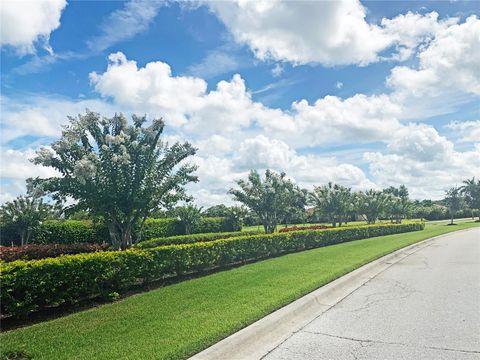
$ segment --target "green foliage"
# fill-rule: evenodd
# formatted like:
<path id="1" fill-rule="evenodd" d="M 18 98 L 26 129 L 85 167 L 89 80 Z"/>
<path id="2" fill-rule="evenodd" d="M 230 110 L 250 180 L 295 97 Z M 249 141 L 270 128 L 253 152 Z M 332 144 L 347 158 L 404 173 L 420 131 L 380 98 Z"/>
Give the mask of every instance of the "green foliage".
<path id="1" fill-rule="evenodd" d="M 41 224 L 33 236 L 30 242 L 36 244 L 53 244 L 96 243 L 101 244 L 110 242 L 110 238 L 106 226 L 102 223 L 93 223 L 87 220 L 80 221 L 76 220 L 48 220 Z M 138 240 L 144 240 L 161 237 L 168 237 L 185 234 L 184 228 L 182 224 L 179 220 L 170 218 L 153 219 L 149 218 L 144 222 L 143 231 L 137 235 L 142 236 Z M 223 218 L 202 218 L 194 229 L 194 233 L 217 233 L 237 231 L 229 219 Z M 19 243 L 18 235 L 12 230 L 3 226 L 1 229 L 2 237 L 2 244 L 7 245 Z"/>
<path id="2" fill-rule="evenodd" d="M 407 188 L 403 184 L 398 188 L 391 186 L 383 190 L 384 193 L 390 195 L 390 196 L 387 202 L 385 210 L 388 216 L 397 223 L 401 223 L 401 220 L 408 217 L 411 213 L 413 209 L 413 203 L 409 199 L 409 193 Z"/>
<path id="3" fill-rule="evenodd" d="M 102 296 L 106 297 L 113 292 L 121 292 L 135 285 L 174 276 L 178 276 L 257 260 L 289 252 L 300 251 L 370 237 L 424 229 L 424 223 L 410 223 L 406 224 L 390 224 L 295 232 L 236 237 L 208 242 L 165 246 L 143 250 L 133 249 L 124 251 L 106 252 L 62 256 L 55 258 L 30 261 L 16 261 L 9 263 L 0 263 L 1 275 L 1 313 L 21 316 L 45 307 L 57 306 L 61 304 L 75 304 L 84 299 Z"/>
<path id="4" fill-rule="evenodd" d="M 143 223 L 152 211 L 160 207 L 173 204 L 178 201 L 187 198 L 184 187 L 188 182 L 197 181 L 197 177 L 192 174 L 196 167 L 188 164 L 180 164 L 197 151 L 188 143 L 176 143 L 169 147 L 161 140 L 165 122 L 160 119 L 153 120 L 151 125 L 144 127 L 147 118 L 133 116 L 133 125 L 128 125 L 127 119 L 121 114 L 110 118 L 102 118 L 99 114 L 87 111 L 86 115 L 80 115 L 76 118 L 70 118 L 70 125 L 64 128 L 60 139 L 52 144 L 52 151 L 42 147 L 33 163 L 55 168 L 62 176 L 43 179 L 38 178 L 29 180 L 29 186 L 32 191 L 39 191 L 51 194 L 56 199 L 63 200 L 69 197 L 76 201 L 68 211 L 87 210 L 94 216 L 102 216 L 108 228 L 113 245 L 118 248 L 125 248 L 132 245 L 132 235 Z"/>
<path id="5" fill-rule="evenodd" d="M 42 221 L 43 221 L 51 214 L 52 207 L 47 204 L 44 204 L 42 200 L 34 197 L 26 197 L 20 196 L 12 201 L 4 204 L 0 209 L 0 217 L 2 225 L 19 236 L 21 245 L 28 244 L 29 241 L 32 235 L 39 227 Z"/>
<path id="6" fill-rule="evenodd" d="M 356 194 L 355 206 L 358 213 L 365 217 L 366 221 L 370 224 L 374 224 L 381 214 L 385 212 L 390 198 L 388 194 L 382 192 L 371 189 L 364 192 L 360 192 Z"/>
<path id="7" fill-rule="evenodd" d="M 347 215 L 352 209 L 353 198 L 352 197 L 351 189 L 329 182 L 328 185 L 314 188 L 314 191 L 309 194 L 309 200 L 311 204 L 315 206 L 315 211 L 321 216 L 326 217 L 332 224 L 335 228 L 338 221 L 340 224 L 347 219 Z"/>
<path id="8" fill-rule="evenodd" d="M 214 240 L 223 239 L 240 236 L 255 235 L 261 234 L 259 231 L 239 231 L 235 232 L 207 233 L 192 234 L 190 235 L 182 235 L 169 237 L 159 238 L 155 238 L 138 243 L 136 247 L 142 249 L 168 245 L 179 244 L 214 241 Z"/>
<path id="9" fill-rule="evenodd" d="M 464 200 L 461 195 L 461 188 L 459 187 L 453 187 L 446 191 L 446 196 L 444 200 L 450 214 L 451 218 L 451 223 L 449 224 L 453 224 L 453 220 L 455 215 L 462 207 L 464 203 Z"/>
<path id="10" fill-rule="evenodd" d="M 474 178 L 463 181 L 463 186 L 461 186 L 461 193 L 465 196 L 465 200 L 470 209 L 473 211 L 475 210 L 478 211 L 479 220 L 480 222 L 480 180 L 475 180 L 475 176 Z"/>
<path id="11" fill-rule="evenodd" d="M 264 227 L 265 233 L 272 233 L 275 231 L 277 224 L 281 222 L 289 213 L 293 206 L 299 206 L 300 201 L 291 200 L 303 194 L 290 180 L 286 179 L 286 173 L 278 174 L 270 170 L 266 170 L 265 175 L 265 179 L 262 179 L 257 171 L 251 170 L 246 180 L 238 180 L 237 183 L 240 189 L 232 189 L 229 191 L 233 196 L 235 200 L 240 202 L 257 215 Z"/>
<path id="12" fill-rule="evenodd" d="M 203 208 L 190 204 L 188 205 L 175 208 L 174 213 L 178 219 L 182 224 L 184 228 L 185 234 L 190 235 L 193 231 L 193 230 L 200 222 L 202 217 L 201 213 Z"/>

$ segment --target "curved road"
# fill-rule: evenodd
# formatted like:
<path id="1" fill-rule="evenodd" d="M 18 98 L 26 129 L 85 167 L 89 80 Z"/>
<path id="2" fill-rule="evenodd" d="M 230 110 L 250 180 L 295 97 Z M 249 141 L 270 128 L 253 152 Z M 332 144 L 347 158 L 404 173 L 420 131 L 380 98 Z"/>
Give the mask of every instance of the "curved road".
<path id="1" fill-rule="evenodd" d="M 480 359 L 480 228 L 451 234 L 433 241 L 426 246 L 393 265 L 367 282 L 337 304 L 296 332 L 265 356 L 265 360 L 324 359 L 475 359 Z"/>

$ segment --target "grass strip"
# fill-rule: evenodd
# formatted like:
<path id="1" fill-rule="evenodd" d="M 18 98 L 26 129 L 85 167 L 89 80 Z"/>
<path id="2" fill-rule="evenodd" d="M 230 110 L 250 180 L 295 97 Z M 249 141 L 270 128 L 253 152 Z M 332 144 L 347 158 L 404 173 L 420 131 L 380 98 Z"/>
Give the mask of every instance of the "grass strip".
<path id="1" fill-rule="evenodd" d="M 2 357 L 9 352 L 16 352 L 37 359 L 180 359 L 190 356 L 277 309 L 337 278 L 379 257 L 416 242 L 438 235 L 480 225 L 473 222 L 463 222 L 455 226 L 447 226 L 443 223 L 427 224 L 426 230 L 365 239 L 282 256 L 169 286 L 127 298 L 121 301 L 28 327 L 4 333 L 0 337 Z"/>

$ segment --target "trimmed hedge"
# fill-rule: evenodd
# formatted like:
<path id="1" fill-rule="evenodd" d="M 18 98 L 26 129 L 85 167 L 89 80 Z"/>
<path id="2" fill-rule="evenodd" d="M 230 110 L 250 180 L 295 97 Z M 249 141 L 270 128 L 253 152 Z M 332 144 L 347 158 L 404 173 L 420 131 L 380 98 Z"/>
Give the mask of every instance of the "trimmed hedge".
<path id="1" fill-rule="evenodd" d="M 263 233 L 260 231 L 250 231 L 246 232 L 239 231 L 235 232 L 207 233 L 198 234 L 182 235 L 162 238 L 162 237 L 152 239 L 143 241 L 138 243 L 136 247 L 142 249 L 151 248 L 168 245 L 193 243 L 200 242 L 205 242 L 234 237 L 243 236 L 253 235 L 257 235 Z"/>
<path id="2" fill-rule="evenodd" d="M 81 243 L 76 244 L 32 244 L 21 246 L 0 246 L 0 260 L 7 262 L 11 262 L 17 260 L 33 260 L 53 257 L 57 257 L 61 255 L 85 253 L 101 251 L 106 251 L 109 247 L 108 245 Z"/>
<path id="3" fill-rule="evenodd" d="M 107 228 L 102 224 L 94 224 L 90 221 L 67 220 L 63 221 L 55 220 L 47 220 L 40 227 L 33 235 L 30 244 L 52 244 L 95 243 L 100 244 L 111 242 Z M 143 240 L 160 237 L 168 237 L 185 234 L 185 228 L 179 220 L 172 218 L 167 218 L 155 219 L 151 218 L 146 220 L 142 235 Z M 203 218 L 196 228 L 194 229 L 194 233 L 230 232 L 238 231 L 228 219 L 219 217 L 213 217 L 211 218 Z M 0 228 L 1 236 L 1 245 L 20 244 L 19 237 L 12 229 L 7 227 Z"/>
<path id="4" fill-rule="evenodd" d="M 424 229 L 424 223 L 409 223 L 407 224 L 388 224 L 283 233 L 264 235 L 244 236 L 207 242 L 165 246 L 143 250 L 137 249 L 123 251 L 68 255 L 48 259 L 29 261 L 16 261 L 9 263 L 0 263 L 1 271 L 1 314 L 20 316 L 39 309 L 64 304 L 74 304 L 80 301 L 123 291 L 134 285 L 143 284 L 174 276 L 179 276 L 280 255 L 284 253 L 299 251 L 365 238 Z"/>

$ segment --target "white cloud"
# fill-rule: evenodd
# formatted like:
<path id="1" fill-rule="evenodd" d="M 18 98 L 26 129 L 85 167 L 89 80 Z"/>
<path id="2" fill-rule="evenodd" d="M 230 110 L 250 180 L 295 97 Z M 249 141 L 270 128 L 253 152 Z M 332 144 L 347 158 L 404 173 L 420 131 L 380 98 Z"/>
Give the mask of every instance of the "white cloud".
<path id="1" fill-rule="evenodd" d="M 343 83 L 339 81 L 338 80 L 335 84 L 335 86 L 337 89 L 341 89 L 343 87 Z"/>
<path id="2" fill-rule="evenodd" d="M 473 176 L 477 176 L 480 172 L 480 143 L 472 150 L 461 152 L 455 150 L 454 145 L 444 137 L 439 135 L 435 129 L 429 126 L 411 124 L 403 129 L 388 145 L 389 153 L 373 152 L 366 152 L 363 159 L 369 163 L 369 172 L 375 182 L 381 187 L 404 184 L 410 189 L 411 195 L 415 198 L 428 198 L 441 199 L 444 195 L 444 190 L 456 184 L 460 184 L 465 179 Z"/>
<path id="3" fill-rule="evenodd" d="M 459 142 L 480 142 L 480 120 L 473 120 L 471 121 L 462 121 L 464 122 L 457 121 L 453 121 L 446 125 L 446 128 L 450 129 L 456 132 L 460 137 Z"/>
<path id="4" fill-rule="evenodd" d="M 391 134 L 400 125 L 396 117 L 401 111 L 386 95 L 370 96 L 359 94 L 346 99 L 330 96 L 317 100 L 312 106 L 305 100 L 293 102 L 291 112 L 269 108 L 258 102 L 253 101 L 243 79 L 237 74 L 229 81 L 220 81 L 215 90 L 207 92 L 207 83 L 202 78 L 179 76 L 173 76 L 169 65 L 159 61 L 146 64 L 144 68 L 138 68 L 135 62 L 127 59 L 122 52 L 109 55 L 110 62 L 106 71 L 102 74 L 92 73 L 90 79 L 96 90 L 104 97 L 111 97 L 120 106 L 157 115 L 164 115 L 168 124 L 177 127 L 189 134 L 200 135 L 226 134 L 243 130 L 254 132 L 265 131 L 270 132 L 289 144 L 309 146 L 329 144 L 336 142 L 361 142 L 380 141 Z"/>
<path id="5" fill-rule="evenodd" d="M 400 109 L 397 105 L 391 102 L 388 96 L 367 96 L 360 93 L 352 97 L 344 99 L 334 96 L 327 96 L 317 100 L 314 104 L 310 104 L 305 100 L 294 102 L 290 113 L 282 113 L 275 116 L 264 116 L 259 123 L 268 131 L 272 132 L 277 136 L 295 146 L 310 146 L 340 143 L 364 143 L 384 140 L 389 137 L 401 126 L 397 119 Z"/>
<path id="6" fill-rule="evenodd" d="M 158 0 L 132 0 L 127 2 L 123 8 L 113 12 L 104 20 L 100 26 L 101 34 L 88 41 L 87 44 L 92 51 L 99 52 L 104 50 L 119 42 L 131 39 L 136 35 L 146 30 L 157 14 L 159 9 L 165 2 Z"/>
<path id="7" fill-rule="evenodd" d="M 392 97 L 396 102 L 403 104 L 406 111 L 403 117 L 412 118 L 427 114 L 432 115 L 451 111 L 460 104 L 471 101 L 480 95 L 480 20 L 475 16 L 470 16 L 464 23 L 452 25 L 448 27 L 442 27 L 436 31 L 435 38 L 418 54 L 419 62 L 418 68 L 399 66 L 393 68 L 390 75 L 387 79 L 387 85 L 394 90 Z"/>
<path id="8" fill-rule="evenodd" d="M 0 1 L 0 8 L 1 40 L 1 45 L 9 45 L 15 48 L 20 55 L 24 55 L 30 53 L 35 53 L 35 43 L 40 42 L 46 50 L 52 52 L 48 43 L 50 33 L 59 27 L 61 14 L 67 4 L 66 0 L 37 0 L 35 1 Z"/>
<path id="9" fill-rule="evenodd" d="M 438 21 L 438 14 L 434 12 L 423 15 L 409 12 L 390 19 L 383 18 L 379 25 L 366 22 L 367 9 L 357 0 L 321 1 L 290 1 L 286 0 L 266 1 L 238 1 L 204 1 L 209 7 L 227 27 L 237 42 L 247 44 L 257 57 L 262 60 L 270 59 L 298 64 L 319 63 L 328 66 L 353 64 L 364 65 L 387 59 L 403 61 L 412 56 L 419 45 L 429 41 L 435 32 L 457 21 L 455 18 Z M 392 48 L 392 53 L 387 56 L 382 55 L 383 52 Z"/>
<path id="10" fill-rule="evenodd" d="M 67 116 L 85 112 L 86 108 L 108 115 L 112 115 L 115 111 L 107 104 L 98 100 L 87 100 L 73 101 L 67 98 L 55 97 L 44 97 L 38 96 L 28 97 L 24 97 L 23 101 L 15 100 L 2 96 L 1 99 L 2 115 L 0 121 L 2 128 L 2 133 L 1 142 L 4 144 L 27 135 L 38 137 L 45 137 L 50 138 L 59 136 L 61 132 L 61 125 L 68 123 Z"/>

